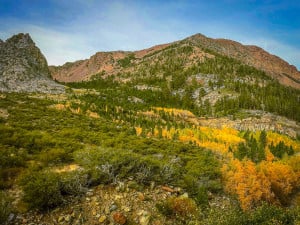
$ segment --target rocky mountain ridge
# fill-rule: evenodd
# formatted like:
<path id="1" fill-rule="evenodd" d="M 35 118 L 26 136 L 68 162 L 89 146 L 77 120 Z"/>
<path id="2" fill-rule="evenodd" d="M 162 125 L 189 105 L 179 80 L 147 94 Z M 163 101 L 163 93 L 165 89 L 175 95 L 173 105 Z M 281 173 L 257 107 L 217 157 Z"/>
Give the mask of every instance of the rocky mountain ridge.
<path id="1" fill-rule="evenodd" d="M 153 54 L 154 52 L 162 50 L 171 44 L 162 44 L 146 49 L 133 52 L 125 51 L 100 52 L 98 52 L 94 55 L 89 58 L 90 59 L 81 60 L 74 62 L 68 62 L 61 66 L 50 66 L 49 68 L 54 79 L 63 82 L 77 82 L 89 80 L 92 76 L 100 72 L 106 71 L 104 72 L 109 75 L 124 71 L 124 69 L 118 64 L 119 60 L 125 59 L 128 55 L 132 55 L 137 60 L 139 60 L 147 55 Z"/>
<path id="2" fill-rule="evenodd" d="M 160 52 L 163 52 L 167 50 L 172 46 L 190 46 L 194 52 L 193 57 L 190 61 L 190 65 L 194 63 L 198 60 L 202 61 L 206 58 L 213 58 L 215 53 L 236 59 L 247 65 L 249 65 L 263 71 L 271 77 L 278 80 L 281 84 L 299 89 L 300 87 L 300 73 L 295 66 L 289 64 L 279 57 L 270 54 L 261 48 L 256 46 L 243 45 L 234 41 L 223 39 L 212 39 L 200 34 L 196 34 L 183 40 L 162 45 L 155 46 L 145 50 L 130 52 L 121 51 L 109 52 L 98 52 L 89 59 L 77 61 L 72 63 L 67 63 L 61 66 L 51 66 L 50 70 L 53 78 L 59 81 L 66 82 L 76 82 L 90 79 L 94 74 L 105 72 L 106 75 L 130 72 L 136 70 L 133 65 L 137 65 L 141 62 L 155 60 L 152 56 Z M 124 67 L 120 66 L 120 60 L 130 60 L 132 65 Z"/>
<path id="3" fill-rule="evenodd" d="M 243 45 L 240 43 L 235 41 L 224 39 L 216 39 L 208 38 L 200 34 L 197 34 L 187 39 L 196 43 L 200 43 L 204 47 L 223 55 L 235 58 L 246 64 L 254 67 L 258 69 L 262 70 L 275 79 L 276 79 L 282 84 L 296 88 L 300 89 L 300 73 L 295 66 L 291 65 L 279 57 L 275 55 L 269 53 L 263 49 L 257 46 L 249 45 Z"/>
<path id="4" fill-rule="evenodd" d="M 39 49 L 35 44 L 31 38 L 29 34 L 20 33 L 11 37 L 4 42 L 2 40 L 0 43 L 0 91 L 9 92 L 32 92 L 59 93 L 64 92 L 64 87 L 54 82 L 51 78 L 47 62 L 45 58 Z"/>

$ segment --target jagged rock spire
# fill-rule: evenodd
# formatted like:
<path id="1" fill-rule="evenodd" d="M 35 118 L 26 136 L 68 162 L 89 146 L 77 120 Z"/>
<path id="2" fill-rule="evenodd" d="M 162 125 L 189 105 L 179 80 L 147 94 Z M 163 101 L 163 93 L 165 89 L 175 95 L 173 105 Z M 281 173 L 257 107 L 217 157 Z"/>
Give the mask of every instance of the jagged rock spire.
<path id="1" fill-rule="evenodd" d="M 0 42 L 1 44 L 0 59 L 0 91 L 32 92 L 61 92 L 64 90 L 63 86 L 57 84 L 51 79 L 46 58 L 44 56 L 34 42 L 28 33 L 21 33 L 11 37 L 4 42 Z"/>

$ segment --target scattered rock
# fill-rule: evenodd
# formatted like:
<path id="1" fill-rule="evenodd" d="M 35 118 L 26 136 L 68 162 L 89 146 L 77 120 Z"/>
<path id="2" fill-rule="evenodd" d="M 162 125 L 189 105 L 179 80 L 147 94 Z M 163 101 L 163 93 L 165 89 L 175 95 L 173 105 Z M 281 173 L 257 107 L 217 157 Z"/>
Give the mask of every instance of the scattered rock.
<path id="1" fill-rule="evenodd" d="M 139 221 L 140 225 L 148 225 L 150 221 L 151 217 L 151 214 L 147 211 L 145 211 L 143 210 L 140 217 Z"/>
<path id="2" fill-rule="evenodd" d="M 189 196 L 187 192 L 186 192 L 179 197 L 183 198 L 188 198 Z"/>
<path id="3" fill-rule="evenodd" d="M 103 216 L 100 216 L 99 221 L 98 219 L 99 223 L 103 223 L 107 218 L 105 215 L 101 215 Z"/>
<path id="4" fill-rule="evenodd" d="M 14 221 L 13 220 L 15 217 L 16 216 L 12 213 L 10 213 L 8 218 L 8 222 Z"/>
<path id="5" fill-rule="evenodd" d="M 181 193 L 182 191 L 183 190 L 179 187 L 177 187 L 173 190 L 177 193 Z"/>
<path id="6" fill-rule="evenodd" d="M 143 193 L 139 192 L 138 193 L 138 198 L 140 201 L 144 201 L 145 199 L 145 197 Z"/>
<path id="7" fill-rule="evenodd" d="M 113 211 L 114 211 L 118 208 L 117 205 L 113 204 L 112 204 L 109 209 L 111 213 Z"/>
<path id="8" fill-rule="evenodd" d="M 114 222 L 118 224 L 123 225 L 127 222 L 127 220 L 125 216 L 125 215 L 120 212 L 117 212 L 113 214 L 113 218 Z"/>
<path id="9" fill-rule="evenodd" d="M 123 182 L 118 182 L 118 186 L 116 188 L 117 191 L 124 192 L 126 189 L 125 183 Z"/>
<path id="10" fill-rule="evenodd" d="M 126 206 L 122 206 L 121 209 L 125 212 L 130 212 L 131 210 L 131 208 Z"/>
<path id="11" fill-rule="evenodd" d="M 64 221 L 64 216 L 59 216 L 58 221 L 58 223 L 60 223 Z"/>
<path id="12" fill-rule="evenodd" d="M 173 193 L 174 191 L 175 193 L 175 190 L 171 188 L 166 186 L 162 186 L 161 189 L 167 192 Z"/>
<path id="13" fill-rule="evenodd" d="M 115 195 L 114 199 L 117 200 L 122 199 L 122 196 L 120 195 Z"/>
<path id="14" fill-rule="evenodd" d="M 64 217 L 64 219 L 66 222 L 70 222 L 71 218 L 71 217 L 72 216 L 68 215 Z"/>

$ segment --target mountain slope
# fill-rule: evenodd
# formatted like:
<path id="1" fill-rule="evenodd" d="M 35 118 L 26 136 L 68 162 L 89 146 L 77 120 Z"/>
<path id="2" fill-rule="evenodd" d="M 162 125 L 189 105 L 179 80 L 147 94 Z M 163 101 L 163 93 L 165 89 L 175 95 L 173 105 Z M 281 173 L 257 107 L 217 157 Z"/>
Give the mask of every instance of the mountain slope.
<path id="1" fill-rule="evenodd" d="M 147 55 L 157 51 L 161 50 L 170 45 L 171 44 L 163 44 L 165 45 L 160 45 L 152 47 L 148 49 L 132 52 L 124 51 L 102 52 L 97 52 L 96 54 L 85 60 L 80 60 L 72 63 L 68 62 L 62 66 L 50 66 L 49 68 L 54 79 L 63 82 L 78 82 L 91 79 L 90 78 L 94 75 L 100 72 L 104 71 L 108 74 L 115 74 L 124 70 L 120 67 L 119 60 L 126 60 L 126 57 L 133 54 L 133 56 L 139 59 Z"/>
<path id="2" fill-rule="evenodd" d="M 237 42 L 229 40 L 223 39 L 214 39 L 208 38 L 200 34 L 197 34 L 187 39 L 195 43 L 200 44 L 204 47 L 219 53 L 220 54 L 235 58 L 248 65 L 250 65 L 258 69 L 265 71 L 267 74 L 276 79 L 282 84 L 296 88 L 300 89 L 300 73 L 295 66 L 289 64 L 277 56 L 270 54 L 261 48 L 256 46 L 248 45 L 243 45 Z"/>
<path id="3" fill-rule="evenodd" d="M 171 224 L 209 224 L 267 224 L 271 221 L 275 224 L 299 224 L 300 182 L 300 90 L 283 86 L 264 72 L 237 59 L 221 54 L 221 50 L 203 47 L 196 36 L 182 41 L 135 52 L 124 52 L 98 53 L 90 59 L 51 69 L 59 71 L 58 78 L 65 78 L 69 81 L 74 80 L 91 79 L 87 81 L 67 83 L 68 91 L 60 94 L 29 93 L 0 93 L 0 198 L 4 207 L 0 207 L 0 223 L 17 224 Z M 37 73 L 32 79 L 40 79 Z M 63 77 L 70 70 L 69 77 Z M 234 49 L 239 45 L 232 43 Z"/>
<path id="4" fill-rule="evenodd" d="M 157 53 L 168 51 L 173 46 L 180 47 L 190 48 L 193 54 L 188 51 L 182 53 L 181 57 L 184 58 L 188 57 L 188 63 L 183 65 L 185 68 L 196 63 L 205 61 L 205 58 L 213 58 L 217 54 L 230 57 L 240 61 L 244 64 L 255 67 L 255 68 L 263 71 L 271 77 L 279 81 L 281 84 L 299 89 L 300 87 L 300 72 L 293 66 L 276 56 L 270 54 L 257 46 L 247 46 L 234 41 L 222 39 L 214 39 L 208 38 L 200 34 L 197 34 L 183 40 L 163 45 L 155 46 L 151 48 L 139 51 L 131 52 L 118 51 L 116 52 L 98 52 L 89 59 L 79 61 L 72 63 L 67 63 L 62 66 L 54 67 L 53 65 L 50 69 L 53 78 L 59 81 L 66 82 L 76 82 L 84 80 L 89 80 L 93 75 L 105 71 L 106 75 L 130 72 L 137 70 L 133 66 L 141 63 L 147 61 L 151 63 L 155 62 L 155 58 L 151 57 Z M 163 60 L 167 60 L 165 57 Z"/>
<path id="5" fill-rule="evenodd" d="M 20 33 L 21 34 L 15 35 L 4 42 L 2 40 L 0 43 L 0 91 L 27 92 L 64 92 L 64 86 L 55 83 L 51 78 L 46 59 L 42 54 L 29 35 Z"/>

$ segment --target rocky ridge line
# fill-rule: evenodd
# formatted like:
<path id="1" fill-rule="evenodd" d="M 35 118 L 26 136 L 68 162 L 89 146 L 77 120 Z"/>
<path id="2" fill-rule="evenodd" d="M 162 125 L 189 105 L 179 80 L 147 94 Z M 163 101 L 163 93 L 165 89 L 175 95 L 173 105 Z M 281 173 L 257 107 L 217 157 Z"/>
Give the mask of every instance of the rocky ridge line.
<path id="1" fill-rule="evenodd" d="M 185 39 L 200 45 L 208 49 L 216 52 L 222 55 L 225 55 L 236 59 L 248 65 L 252 66 L 265 72 L 270 76 L 279 81 L 282 85 L 290 86 L 295 88 L 300 89 L 300 73 L 295 66 L 291 65 L 279 57 L 275 55 L 269 53 L 263 49 L 257 46 L 249 45 L 244 45 L 238 42 L 230 40 L 224 39 L 215 39 L 209 38 L 201 34 L 197 34 Z"/>
<path id="2" fill-rule="evenodd" d="M 67 63 L 61 66 L 49 66 L 53 78 L 59 81 L 68 82 L 79 82 L 84 80 L 88 80 L 95 74 L 105 71 L 105 75 L 115 74 L 122 72 L 126 72 L 130 71 L 130 68 L 123 68 L 118 64 L 118 60 L 123 59 L 131 54 L 134 56 L 133 62 L 138 63 L 143 57 L 152 55 L 152 53 L 167 50 L 167 47 L 173 44 L 195 46 L 199 46 L 204 49 L 208 49 L 220 54 L 234 58 L 245 64 L 249 65 L 266 72 L 266 74 L 279 81 L 281 84 L 295 88 L 300 89 L 300 73 L 295 66 L 288 64 L 287 62 L 280 58 L 267 52 L 261 48 L 256 46 L 242 45 L 242 44 L 231 40 L 221 39 L 215 39 L 209 38 L 201 34 L 197 34 L 183 40 L 171 43 L 156 46 L 139 51 L 129 52 L 124 51 L 104 52 L 99 52 L 87 59 Z"/>

